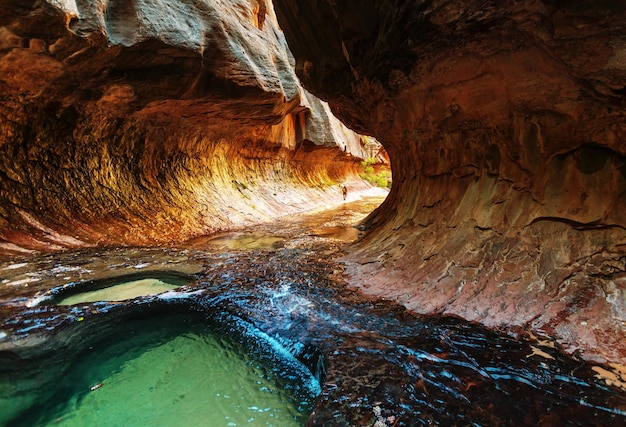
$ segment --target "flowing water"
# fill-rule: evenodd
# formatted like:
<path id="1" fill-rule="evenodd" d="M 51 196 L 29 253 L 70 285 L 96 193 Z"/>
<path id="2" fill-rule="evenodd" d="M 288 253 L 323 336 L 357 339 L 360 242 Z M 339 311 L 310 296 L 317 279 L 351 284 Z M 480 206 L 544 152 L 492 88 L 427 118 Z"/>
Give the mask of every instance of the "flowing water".
<path id="1" fill-rule="evenodd" d="M 346 288 L 341 279 L 342 265 L 331 261 L 346 242 L 358 238 L 359 231 L 350 227 L 380 200 L 365 200 L 311 216 L 290 219 L 226 236 L 198 239 L 179 248 L 116 248 L 70 252 L 0 265 L 0 279 L 6 286 L 0 294 L 0 314 L 5 321 L 0 333 L 0 404 L 11 402 L 16 425 L 81 422 L 85 425 L 306 425 L 324 426 L 517 425 L 525 426 L 596 425 L 626 425 L 626 374 L 619 365 L 598 367 L 563 355 L 548 341 L 519 341 L 457 319 L 418 317 L 387 301 L 371 301 Z M 68 286 L 78 291 L 87 283 L 142 271 L 149 277 L 151 268 L 193 275 L 194 281 L 164 293 L 122 301 L 82 303 L 63 307 L 51 295 Z M 234 397 L 240 381 L 251 386 L 242 396 Z"/>

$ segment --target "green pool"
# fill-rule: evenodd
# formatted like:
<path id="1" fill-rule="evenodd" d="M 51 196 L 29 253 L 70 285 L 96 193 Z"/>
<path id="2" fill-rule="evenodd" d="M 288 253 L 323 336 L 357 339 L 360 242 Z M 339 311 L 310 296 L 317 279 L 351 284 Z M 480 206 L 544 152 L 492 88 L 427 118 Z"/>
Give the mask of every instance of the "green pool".
<path id="1" fill-rule="evenodd" d="M 0 425 L 57 426 L 279 426 L 301 426 L 305 424 L 320 386 L 307 369 L 269 337 L 241 324 L 220 327 L 219 333 L 215 333 L 209 325 L 187 319 L 185 315 L 168 315 L 161 319 L 145 319 L 124 324 L 117 335 L 107 331 L 108 336 L 91 342 L 87 339 L 84 347 L 65 356 L 55 353 L 48 368 L 59 372 L 14 374 L 12 380 L 0 379 L 0 388 L 5 394 L 0 400 Z M 16 416 L 9 406 L 17 402 L 24 406 L 24 393 L 31 394 L 30 406 Z M 39 374 L 39 384 L 33 384 Z"/>

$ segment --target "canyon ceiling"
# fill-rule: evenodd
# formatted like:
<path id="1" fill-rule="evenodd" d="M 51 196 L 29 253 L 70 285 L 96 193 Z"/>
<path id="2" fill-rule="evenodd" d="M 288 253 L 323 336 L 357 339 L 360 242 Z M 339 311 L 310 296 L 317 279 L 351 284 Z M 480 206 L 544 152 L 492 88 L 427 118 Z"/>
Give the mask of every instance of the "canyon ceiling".
<path id="1" fill-rule="evenodd" d="M 539 333 L 556 338 L 563 350 L 597 361 L 626 360 L 626 156 L 624 100 L 626 81 L 626 1 L 481 1 L 275 0 L 273 5 L 262 0 L 92 1 L 1 1 L 0 5 L 0 246 L 8 253 L 103 244 L 158 244 L 270 219 L 278 215 L 314 206 L 322 198 L 338 198 L 336 182 L 357 183 L 360 158 L 366 156 L 358 136 L 333 119 L 329 109 L 353 130 L 381 140 L 392 162 L 394 183 L 389 197 L 367 220 L 368 233 L 345 257 L 349 283 L 369 294 L 400 303 L 417 312 L 455 315 L 514 333 Z M 285 37 L 293 56 L 286 52 Z"/>

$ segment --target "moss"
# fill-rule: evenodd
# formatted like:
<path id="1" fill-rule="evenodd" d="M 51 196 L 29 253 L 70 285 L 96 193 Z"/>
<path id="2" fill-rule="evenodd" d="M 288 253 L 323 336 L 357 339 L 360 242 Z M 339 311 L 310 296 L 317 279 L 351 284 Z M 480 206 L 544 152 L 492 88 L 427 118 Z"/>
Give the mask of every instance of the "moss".
<path id="1" fill-rule="evenodd" d="M 387 188 L 391 188 L 392 180 L 392 176 L 390 171 L 384 170 L 376 173 L 373 166 L 376 162 L 376 160 L 372 158 L 367 159 L 362 161 L 361 164 L 363 171 L 359 176 L 363 179 L 367 181 L 371 184 L 380 187 Z"/>

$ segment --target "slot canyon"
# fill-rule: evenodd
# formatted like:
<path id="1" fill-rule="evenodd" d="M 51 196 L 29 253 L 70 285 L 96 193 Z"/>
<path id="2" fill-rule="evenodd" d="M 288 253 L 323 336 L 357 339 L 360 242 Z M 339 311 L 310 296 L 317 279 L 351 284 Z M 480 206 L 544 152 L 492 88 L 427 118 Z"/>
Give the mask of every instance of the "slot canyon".
<path id="1" fill-rule="evenodd" d="M 387 197 L 359 224 L 360 238 L 320 256 L 342 267 L 329 273 L 360 298 L 417 316 L 467 322 L 518 341 L 549 342 L 564 356 L 614 369 L 623 404 L 626 379 L 626 3 L 622 0 L 455 0 L 232 0 L 0 0 L 0 259 L 5 267 L 0 270 L 0 357 L 15 331 L 4 322 L 17 317 L 35 290 L 7 276 L 38 257 L 123 248 L 179 247 L 194 239 L 266 224 L 311 210 L 342 205 L 341 185 L 349 188 L 349 195 L 386 192 L 363 179 L 364 163 L 371 162 L 376 172 L 394 172 Z M 378 426 L 397 425 L 359 414 L 344 423 L 325 422 L 322 398 L 309 425 L 351 425 L 361 419 Z M 268 255 L 263 252 L 247 271 L 263 278 Z M 36 284 L 41 293 L 60 284 Z M 211 269 L 222 261 L 206 256 Z M 412 425 L 405 416 L 398 425 Z"/>

